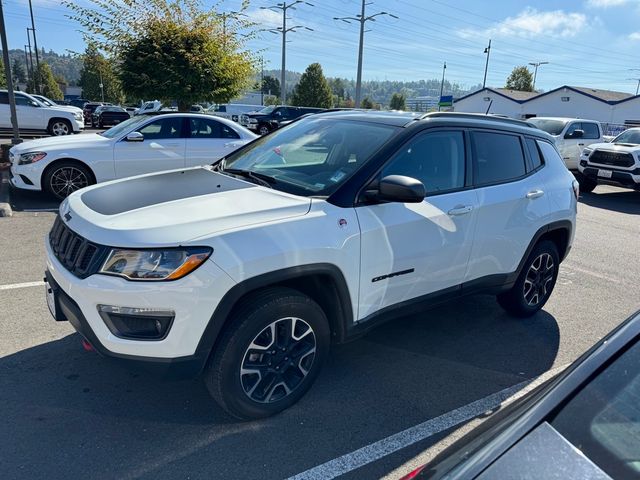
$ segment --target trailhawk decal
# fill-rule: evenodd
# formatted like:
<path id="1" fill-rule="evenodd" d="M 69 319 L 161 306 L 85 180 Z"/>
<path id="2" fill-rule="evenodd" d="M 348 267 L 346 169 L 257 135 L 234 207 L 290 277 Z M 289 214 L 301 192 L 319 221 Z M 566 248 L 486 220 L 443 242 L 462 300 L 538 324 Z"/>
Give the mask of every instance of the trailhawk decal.
<path id="1" fill-rule="evenodd" d="M 415 270 L 416 269 L 413 268 L 409 269 L 392 273 L 372 278 L 372 282 L 377 282 L 383 280 L 388 279 L 399 276 L 409 274 L 414 272 Z"/>

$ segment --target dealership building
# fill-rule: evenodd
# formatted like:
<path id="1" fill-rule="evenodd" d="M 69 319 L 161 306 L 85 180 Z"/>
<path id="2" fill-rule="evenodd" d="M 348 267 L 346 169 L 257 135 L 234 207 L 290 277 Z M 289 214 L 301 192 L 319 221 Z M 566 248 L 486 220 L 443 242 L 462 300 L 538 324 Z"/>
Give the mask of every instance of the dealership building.
<path id="1" fill-rule="evenodd" d="M 566 85 L 543 93 L 518 91 L 501 88 L 485 88 L 454 100 L 453 110 L 457 112 L 484 113 L 503 115 L 513 118 L 522 119 L 545 116 L 581 118 L 596 120 L 606 124 L 640 125 L 640 96 L 622 92 L 571 86 Z"/>

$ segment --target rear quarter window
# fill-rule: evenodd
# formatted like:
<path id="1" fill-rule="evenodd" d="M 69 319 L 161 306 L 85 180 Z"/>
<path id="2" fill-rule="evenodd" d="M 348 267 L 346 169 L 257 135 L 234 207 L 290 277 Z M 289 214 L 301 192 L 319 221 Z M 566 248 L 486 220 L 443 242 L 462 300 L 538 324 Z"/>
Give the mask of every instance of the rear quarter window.
<path id="1" fill-rule="evenodd" d="M 519 178 L 526 174 L 525 160 L 522 145 L 519 136 L 515 135 L 490 132 L 472 132 L 472 136 L 474 155 L 474 179 L 476 185 L 485 185 L 505 182 Z"/>
<path id="2" fill-rule="evenodd" d="M 561 157 L 554 146 L 547 142 L 538 140 L 536 142 L 543 156 L 545 163 L 549 163 L 554 161 L 558 161 L 564 165 L 564 163 Z"/>
<path id="3" fill-rule="evenodd" d="M 526 146 L 531 162 L 531 169 L 532 171 L 537 169 L 543 165 L 543 161 L 542 156 L 535 140 L 528 137 L 525 141 Z"/>

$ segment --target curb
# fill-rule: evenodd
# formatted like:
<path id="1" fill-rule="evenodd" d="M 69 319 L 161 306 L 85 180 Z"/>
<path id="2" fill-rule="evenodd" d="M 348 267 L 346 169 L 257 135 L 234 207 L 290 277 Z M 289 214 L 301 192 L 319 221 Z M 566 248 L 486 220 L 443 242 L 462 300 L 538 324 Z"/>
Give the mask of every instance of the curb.
<path id="1" fill-rule="evenodd" d="M 10 203 L 10 186 L 9 179 L 8 170 L 0 170 L 0 217 L 11 217 L 13 213 Z"/>

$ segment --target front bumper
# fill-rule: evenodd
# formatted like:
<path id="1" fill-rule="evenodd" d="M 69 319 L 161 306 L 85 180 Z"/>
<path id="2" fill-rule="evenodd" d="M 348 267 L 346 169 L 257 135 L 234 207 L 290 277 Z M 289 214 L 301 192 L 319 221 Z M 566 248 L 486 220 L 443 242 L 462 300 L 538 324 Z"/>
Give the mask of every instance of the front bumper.
<path id="1" fill-rule="evenodd" d="M 26 165 L 16 165 L 12 164 L 9 176 L 9 180 L 12 186 L 19 189 L 35 191 L 41 191 L 41 177 L 40 170 L 33 167 L 36 164 Z"/>
<path id="2" fill-rule="evenodd" d="M 605 166 L 597 166 L 589 164 L 585 160 L 581 160 L 579 167 L 579 172 L 586 177 L 599 183 L 603 183 L 623 186 L 629 188 L 640 189 L 640 168 L 636 168 L 631 170 L 623 170 Z M 611 178 L 599 176 L 599 170 L 611 171 Z"/>
<path id="3" fill-rule="evenodd" d="M 211 346 L 202 343 L 201 339 L 223 294 L 234 285 L 233 281 L 210 260 L 185 278 L 171 282 L 133 282 L 120 278 L 97 274 L 84 279 L 77 278 L 65 269 L 55 257 L 47 240 L 47 281 L 55 289 L 61 312 L 77 331 L 101 354 L 127 361 L 172 377 L 190 376 L 199 373 L 205 365 Z M 141 307 L 166 308 L 175 311 L 175 318 L 166 336 L 159 340 L 139 340 L 120 338 L 111 332 L 98 312 L 98 305 L 109 305 L 125 307 Z"/>

